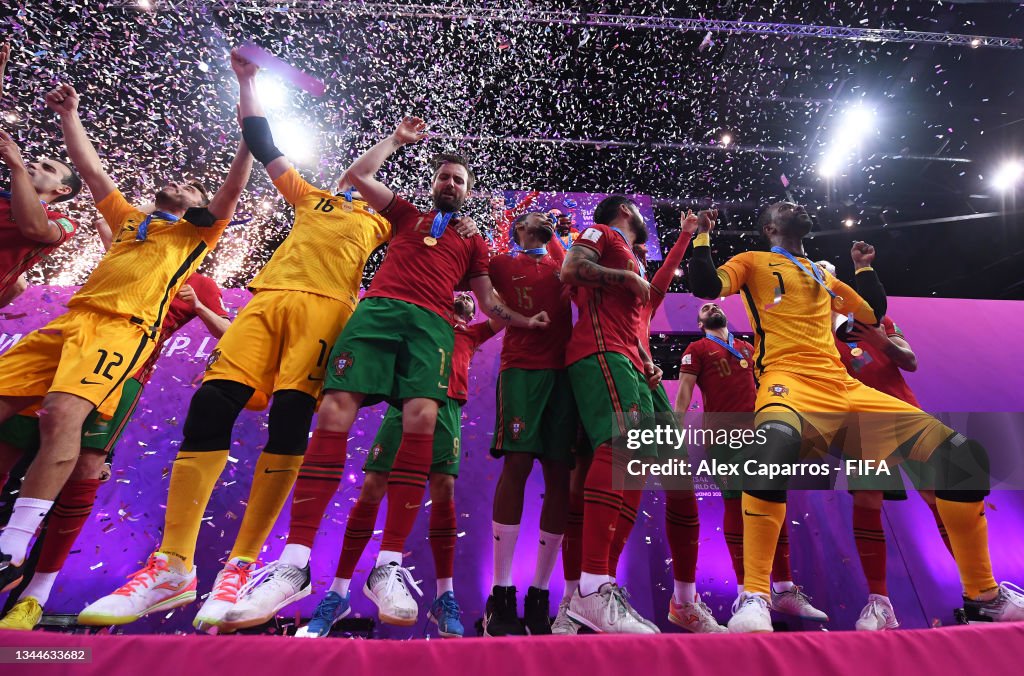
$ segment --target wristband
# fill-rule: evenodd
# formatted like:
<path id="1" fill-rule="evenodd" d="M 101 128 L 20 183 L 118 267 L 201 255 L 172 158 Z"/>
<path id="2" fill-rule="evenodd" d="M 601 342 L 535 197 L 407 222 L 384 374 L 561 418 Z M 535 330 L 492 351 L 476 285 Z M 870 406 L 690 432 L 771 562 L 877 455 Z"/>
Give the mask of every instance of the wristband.
<path id="1" fill-rule="evenodd" d="M 873 271 L 873 267 L 868 266 L 866 267 L 860 268 L 856 270 L 855 269 L 855 274 L 860 274 L 858 273 L 869 271 Z"/>
<path id="2" fill-rule="evenodd" d="M 694 248 L 702 246 L 706 246 L 710 247 L 710 240 L 709 233 L 704 232 L 698 234 L 693 240 L 692 244 Z"/>

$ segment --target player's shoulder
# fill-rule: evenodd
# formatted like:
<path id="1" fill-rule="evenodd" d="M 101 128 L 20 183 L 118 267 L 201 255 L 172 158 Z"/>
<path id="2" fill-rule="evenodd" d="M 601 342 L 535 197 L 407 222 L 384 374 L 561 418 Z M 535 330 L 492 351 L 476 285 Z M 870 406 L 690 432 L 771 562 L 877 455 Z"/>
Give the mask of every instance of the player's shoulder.
<path id="1" fill-rule="evenodd" d="M 769 252 L 756 250 L 750 250 L 735 254 L 729 260 L 749 265 L 756 265 L 765 263 L 774 255 Z"/>

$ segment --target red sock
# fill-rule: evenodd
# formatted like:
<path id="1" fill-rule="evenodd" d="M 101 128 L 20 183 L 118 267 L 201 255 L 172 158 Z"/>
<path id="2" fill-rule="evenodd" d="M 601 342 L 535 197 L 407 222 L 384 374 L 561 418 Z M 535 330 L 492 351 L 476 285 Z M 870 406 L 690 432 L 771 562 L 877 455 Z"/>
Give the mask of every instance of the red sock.
<path id="1" fill-rule="evenodd" d="M 741 502 L 740 498 L 723 499 L 725 508 L 723 522 L 723 532 L 736 577 L 737 585 L 742 585 L 744 580 L 743 544 L 743 520 Z"/>
<path id="2" fill-rule="evenodd" d="M 312 548 L 316 535 L 329 503 L 339 487 L 345 464 L 347 449 L 347 433 L 316 429 L 311 438 L 296 480 L 291 509 L 288 543 L 302 545 Z"/>
<path id="3" fill-rule="evenodd" d="M 429 539 L 435 566 L 435 574 L 437 579 L 453 578 L 454 560 L 457 530 L 456 514 L 454 500 L 446 502 L 432 502 L 429 519 Z"/>
<path id="4" fill-rule="evenodd" d="M 928 504 L 934 518 L 940 535 L 947 549 L 952 556 L 953 552 L 945 526 L 938 511 L 936 504 Z"/>
<path id="5" fill-rule="evenodd" d="M 380 503 L 366 503 L 358 499 L 349 513 L 339 562 L 336 577 L 347 579 L 352 579 L 355 568 L 373 534 L 373 530 L 379 511 Z"/>
<path id="6" fill-rule="evenodd" d="M 790 566 L 790 543 L 788 535 L 788 525 L 784 523 L 779 535 L 773 561 L 772 572 L 772 576 L 774 580 L 783 581 L 791 581 L 793 576 Z"/>
<path id="7" fill-rule="evenodd" d="M 562 543 L 563 577 L 567 580 L 579 580 L 581 575 L 582 557 L 583 508 L 581 504 L 577 506 L 570 505 L 570 510 L 568 514 L 565 532 Z"/>
<path id="8" fill-rule="evenodd" d="M 620 556 L 629 538 L 637 517 L 637 511 L 642 495 L 641 491 L 626 490 L 623 494 L 623 502 L 616 525 L 614 536 L 611 545 L 608 564 L 609 575 L 615 577 Z"/>
<path id="9" fill-rule="evenodd" d="M 598 575 L 608 575 L 609 556 L 616 526 L 623 503 L 623 491 L 613 489 L 613 450 L 609 444 L 603 444 L 596 449 L 594 459 L 585 483 L 582 559 L 582 572 Z"/>
<path id="10" fill-rule="evenodd" d="M 682 582 L 695 582 L 699 541 L 699 521 L 696 497 L 693 491 L 680 491 L 666 491 L 666 534 L 673 559 L 673 578 Z"/>
<path id="11" fill-rule="evenodd" d="M 869 593 L 887 596 L 886 571 L 886 543 L 885 536 L 882 526 L 881 511 L 876 509 L 870 509 L 854 505 L 853 514 L 853 527 L 856 545 L 863 569 L 869 588 Z"/>
<path id="12" fill-rule="evenodd" d="M 388 482 L 386 519 L 381 547 L 384 551 L 402 552 L 407 538 L 411 531 L 422 502 L 433 453 L 433 434 L 428 434 L 404 432 Z"/>
<path id="13" fill-rule="evenodd" d="M 68 480 L 61 491 L 49 516 L 47 528 L 36 570 L 42 573 L 58 572 L 63 567 L 80 532 L 92 512 L 97 492 L 101 483 L 99 479 L 90 480 Z"/>

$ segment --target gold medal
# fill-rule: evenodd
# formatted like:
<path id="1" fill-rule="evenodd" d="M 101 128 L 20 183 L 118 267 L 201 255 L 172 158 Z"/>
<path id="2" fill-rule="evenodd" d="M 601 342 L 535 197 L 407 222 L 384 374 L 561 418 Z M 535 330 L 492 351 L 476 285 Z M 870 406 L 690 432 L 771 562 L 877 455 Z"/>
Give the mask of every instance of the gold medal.
<path id="1" fill-rule="evenodd" d="M 438 240 L 432 236 L 428 236 L 424 237 L 423 241 L 427 246 L 432 247 L 437 245 Z"/>
<path id="2" fill-rule="evenodd" d="M 841 309 L 846 300 L 841 296 L 838 295 L 833 298 L 833 305 L 836 310 Z"/>
<path id="3" fill-rule="evenodd" d="M 863 355 L 863 349 L 859 347 L 855 347 L 851 349 L 851 354 L 854 358 L 859 357 Z"/>
<path id="4" fill-rule="evenodd" d="M 741 368 L 745 369 L 748 367 L 748 363 L 746 359 L 741 359 L 739 363 L 740 363 Z"/>

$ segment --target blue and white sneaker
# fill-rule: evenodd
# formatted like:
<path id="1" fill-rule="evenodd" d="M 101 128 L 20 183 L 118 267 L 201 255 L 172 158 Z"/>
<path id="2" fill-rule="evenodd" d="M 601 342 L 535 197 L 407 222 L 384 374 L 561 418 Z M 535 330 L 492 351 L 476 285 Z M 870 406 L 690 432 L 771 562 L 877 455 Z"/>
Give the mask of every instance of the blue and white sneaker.
<path id="1" fill-rule="evenodd" d="M 304 638 L 318 638 L 327 637 L 335 624 L 351 613 L 350 600 L 350 593 L 343 597 L 334 591 L 329 591 L 325 597 L 320 601 L 314 612 L 309 624 L 301 628 L 296 632 L 295 637 Z"/>
<path id="2" fill-rule="evenodd" d="M 428 613 L 428 618 L 438 626 L 439 634 L 446 638 L 460 638 L 464 636 L 464 628 L 460 619 L 461 611 L 452 591 L 448 591 L 434 600 Z"/>

